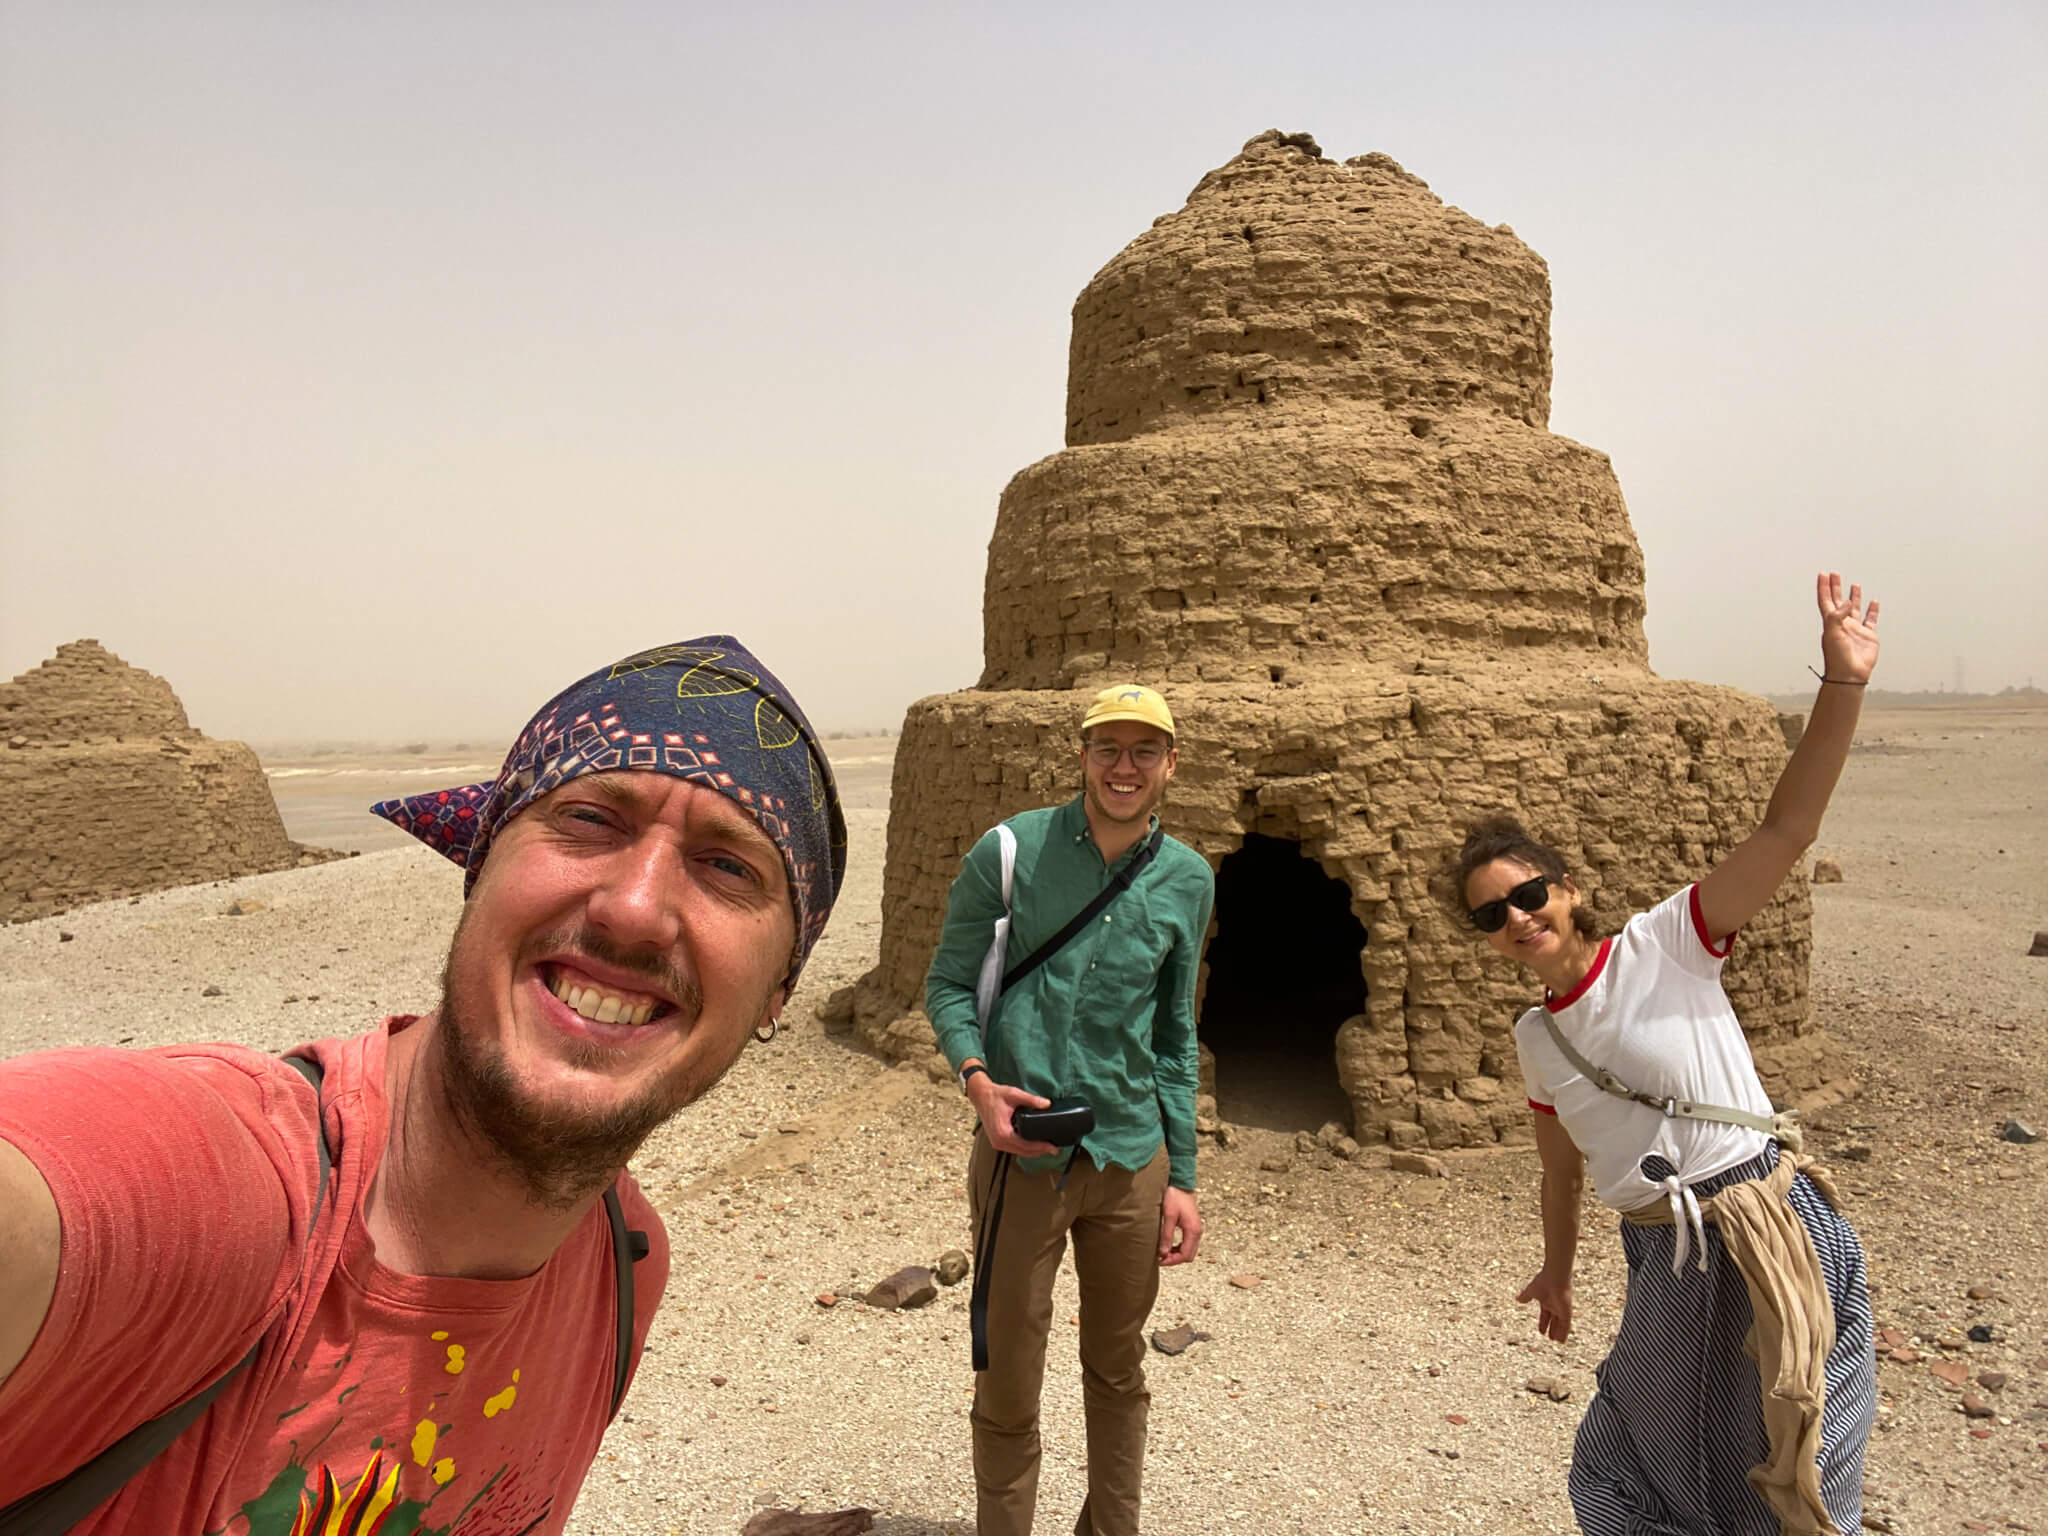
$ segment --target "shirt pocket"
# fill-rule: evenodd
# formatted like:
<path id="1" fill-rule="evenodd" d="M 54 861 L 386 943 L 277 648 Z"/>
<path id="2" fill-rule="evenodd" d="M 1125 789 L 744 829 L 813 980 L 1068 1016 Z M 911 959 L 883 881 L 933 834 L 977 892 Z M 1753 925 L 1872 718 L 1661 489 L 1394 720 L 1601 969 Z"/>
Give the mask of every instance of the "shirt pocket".
<path id="1" fill-rule="evenodd" d="M 1121 1034 L 1142 1015 L 1147 1017 L 1163 965 L 1173 941 L 1173 929 L 1138 891 L 1128 891 L 1093 921 L 1088 966 L 1080 976 L 1085 1032 L 1093 1036 L 1098 1031 Z"/>

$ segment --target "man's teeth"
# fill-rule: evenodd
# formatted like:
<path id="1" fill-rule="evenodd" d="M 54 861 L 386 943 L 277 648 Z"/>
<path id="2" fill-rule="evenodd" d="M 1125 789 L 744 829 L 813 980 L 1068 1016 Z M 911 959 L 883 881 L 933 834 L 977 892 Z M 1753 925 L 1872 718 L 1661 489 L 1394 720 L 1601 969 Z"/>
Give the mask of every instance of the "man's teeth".
<path id="1" fill-rule="evenodd" d="M 616 994 L 606 992 L 596 986 L 578 986 L 570 983 L 557 972 L 548 982 L 550 990 L 571 1009 L 581 1016 L 596 1022 L 623 1022 L 634 1025 L 642 1025 L 648 1022 L 657 1006 L 654 1002 L 633 1004 Z"/>

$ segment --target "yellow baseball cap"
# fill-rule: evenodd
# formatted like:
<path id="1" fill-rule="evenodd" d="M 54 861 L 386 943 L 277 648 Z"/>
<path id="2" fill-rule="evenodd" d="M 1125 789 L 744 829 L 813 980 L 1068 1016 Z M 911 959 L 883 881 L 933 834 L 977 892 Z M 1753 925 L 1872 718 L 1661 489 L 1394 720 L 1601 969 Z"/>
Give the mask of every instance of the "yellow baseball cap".
<path id="1" fill-rule="evenodd" d="M 1095 726 L 1116 721 L 1135 721 L 1154 726 L 1170 737 L 1176 734 L 1172 715 L 1164 699 L 1155 691 L 1138 684 L 1119 684 L 1096 693 L 1084 717 L 1082 728 L 1083 733 Z"/>

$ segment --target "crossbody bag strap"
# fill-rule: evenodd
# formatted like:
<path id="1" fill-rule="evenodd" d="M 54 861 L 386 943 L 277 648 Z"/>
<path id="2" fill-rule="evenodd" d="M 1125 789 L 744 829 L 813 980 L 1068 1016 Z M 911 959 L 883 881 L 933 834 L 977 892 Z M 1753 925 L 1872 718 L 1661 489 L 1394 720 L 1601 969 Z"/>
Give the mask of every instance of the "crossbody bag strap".
<path id="1" fill-rule="evenodd" d="M 1546 1009 L 1541 1019 L 1551 1041 L 1576 1071 L 1610 1095 L 1657 1109 L 1667 1117 L 1738 1125 L 1769 1135 L 1778 1134 L 1777 1118 L 1728 1107 L 1702 1104 L 1674 1096 L 1658 1096 L 1634 1090 L 1611 1072 L 1593 1065 L 1568 1040 Z"/>
<path id="2" fill-rule="evenodd" d="M 118 1491 L 197 1421 L 232 1381 L 254 1362 L 263 1345 L 261 1338 L 243 1358 L 199 1392 L 167 1412 L 140 1425 L 65 1476 L 0 1509 L 0 1536 L 63 1536 Z M 326 1140 L 323 1114 L 315 1114 L 319 1180 L 308 1224 L 309 1235 L 317 1223 L 331 1177 L 332 1156 Z M 284 1061 L 307 1079 L 318 1095 L 324 1074 L 318 1063 L 302 1057 L 286 1057 Z"/>
<path id="3" fill-rule="evenodd" d="M 1107 886 L 1051 938 L 1002 976 L 1002 990 L 1007 991 L 1051 958 L 1069 943 L 1127 889 L 1156 855 L 1164 837 L 1163 828 L 1155 828 L 1140 850 Z"/>

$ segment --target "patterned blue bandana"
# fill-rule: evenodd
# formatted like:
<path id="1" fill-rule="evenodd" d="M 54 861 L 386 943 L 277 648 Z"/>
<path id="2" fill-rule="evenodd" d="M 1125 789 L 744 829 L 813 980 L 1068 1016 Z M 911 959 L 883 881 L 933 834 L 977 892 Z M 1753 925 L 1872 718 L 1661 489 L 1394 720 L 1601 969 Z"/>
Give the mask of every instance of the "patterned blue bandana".
<path id="1" fill-rule="evenodd" d="M 539 711 L 519 734 L 495 781 L 380 802 L 371 809 L 466 869 L 465 897 L 473 887 L 494 837 L 510 819 L 571 778 L 590 772 L 645 770 L 665 773 L 718 791 L 748 811 L 780 850 L 795 911 L 796 957 L 787 980 L 792 984 L 822 930 L 845 876 L 848 838 L 836 788 L 813 729 L 783 685 L 731 636 L 709 636 L 645 651 L 600 670 L 565 689 Z"/>

